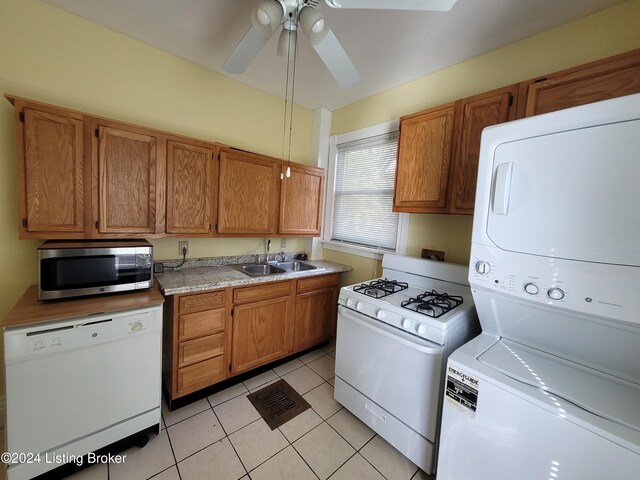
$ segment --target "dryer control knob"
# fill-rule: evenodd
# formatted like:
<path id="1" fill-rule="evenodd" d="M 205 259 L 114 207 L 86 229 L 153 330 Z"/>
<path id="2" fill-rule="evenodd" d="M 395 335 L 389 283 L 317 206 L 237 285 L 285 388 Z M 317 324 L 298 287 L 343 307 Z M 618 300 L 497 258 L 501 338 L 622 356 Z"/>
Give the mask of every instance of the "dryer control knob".
<path id="1" fill-rule="evenodd" d="M 426 333 L 427 329 L 427 326 L 423 324 L 418 324 L 415 329 L 417 333 L 421 335 Z"/>
<path id="2" fill-rule="evenodd" d="M 376 317 L 381 320 L 385 318 L 386 314 L 387 313 L 383 310 L 378 310 L 376 313 Z"/>
<path id="3" fill-rule="evenodd" d="M 547 293 L 549 297 L 550 298 L 554 300 L 559 300 L 563 298 L 564 298 L 565 294 L 563 290 L 559 288 L 555 287 L 549 289 Z"/>
<path id="4" fill-rule="evenodd" d="M 411 321 L 410 320 L 405 318 L 401 322 L 402 327 L 406 329 L 409 329 L 411 325 Z"/>
<path id="5" fill-rule="evenodd" d="M 355 308 L 357 311 L 361 311 L 363 308 L 363 303 L 360 301 L 359 301 L 355 303 Z"/>
<path id="6" fill-rule="evenodd" d="M 484 275 L 489 274 L 491 270 L 491 266 L 489 262 L 483 261 L 480 261 L 476 262 L 475 267 L 476 272 L 482 275 Z"/>
<path id="7" fill-rule="evenodd" d="M 538 294 L 539 290 L 537 286 L 535 284 L 531 283 L 527 283 L 524 287 L 525 292 L 531 295 L 535 295 Z"/>

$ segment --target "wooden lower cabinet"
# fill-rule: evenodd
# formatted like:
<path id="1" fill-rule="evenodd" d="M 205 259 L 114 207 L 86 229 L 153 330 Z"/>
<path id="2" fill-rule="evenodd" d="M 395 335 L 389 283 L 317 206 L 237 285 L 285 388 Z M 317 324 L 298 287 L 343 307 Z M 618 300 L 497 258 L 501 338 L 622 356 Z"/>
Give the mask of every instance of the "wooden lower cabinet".
<path id="1" fill-rule="evenodd" d="M 327 341 L 335 334 L 339 274 L 328 274 L 278 282 L 271 282 L 249 286 L 171 296 L 167 297 L 164 308 L 163 369 L 164 388 L 171 401 L 215 384 L 232 376 L 240 374 Z"/>
<path id="2" fill-rule="evenodd" d="M 301 351 L 328 340 L 335 334 L 337 311 L 338 282 L 339 278 L 338 274 L 317 276 L 299 279 L 297 283 L 297 291 L 294 336 L 294 351 Z"/>
<path id="3" fill-rule="evenodd" d="M 207 292 L 170 296 L 165 300 L 163 326 L 163 375 L 164 387 L 171 401 L 226 379 L 229 372 L 230 309 L 231 290 L 219 290 Z"/>
<path id="4" fill-rule="evenodd" d="M 213 358 L 187 367 L 181 368 L 177 371 L 177 385 L 178 397 L 191 393 L 216 383 L 224 379 L 227 371 L 225 367 L 224 357 L 220 355 Z"/>
<path id="5" fill-rule="evenodd" d="M 232 357 L 231 370 L 233 374 L 240 373 L 285 356 L 292 351 L 293 328 L 292 321 L 294 310 L 294 299 L 290 294 L 289 296 L 234 306 L 233 323 Z"/>

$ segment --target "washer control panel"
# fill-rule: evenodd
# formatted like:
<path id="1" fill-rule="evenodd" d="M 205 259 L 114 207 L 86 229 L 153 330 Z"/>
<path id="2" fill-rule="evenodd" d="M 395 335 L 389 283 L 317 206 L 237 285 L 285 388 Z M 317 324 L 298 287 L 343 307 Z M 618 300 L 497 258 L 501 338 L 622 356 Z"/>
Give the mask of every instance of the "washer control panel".
<path id="1" fill-rule="evenodd" d="M 470 262 L 469 281 L 472 286 L 494 291 L 547 305 L 553 305 L 563 308 L 621 320 L 629 320 L 635 323 L 640 323 L 637 317 L 637 310 L 633 304 L 636 295 L 631 291 L 636 273 L 632 267 L 583 262 L 511 252 L 483 245 L 473 244 Z"/>

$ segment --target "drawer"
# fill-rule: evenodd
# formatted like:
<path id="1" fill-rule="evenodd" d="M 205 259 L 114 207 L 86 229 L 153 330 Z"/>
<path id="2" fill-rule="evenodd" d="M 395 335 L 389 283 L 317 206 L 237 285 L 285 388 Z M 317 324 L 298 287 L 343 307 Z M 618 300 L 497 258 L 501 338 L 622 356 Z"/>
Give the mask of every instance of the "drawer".
<path id="1" fill-rule="evenodd" d="M 224 307 L 226 298 L 226 291 L 223 290 L 216 291 L 189 295 L 181 295 L 179 299 L 179 314 L 186 314 Z"/>
<path id="2" fill-rule="evenodd" d="M 183 315 L 179 315 L 178 326 L 178 340 L 181 341 L 215 333 L 224 330 L 226 314 L 226 309 L 222 308 L 221 309 L 211 310 Z"/>
<path id="3" fill-rule="evenodd" d="M 234 304 L 240 304 L 282 297 L 290 295 L 293 293 L 293 281 L 288 281 L 286 282 L 268 283 L 266 284 L 248 287 L 234 289 L 233 298 Z"/>
<path id="4" fill-rule="evenodd" d="M 329 287 L 337 287 L 339 274 L 332 274 L 330 275 L 317 276 L 299 279 L 297 283 L 297 292 L 306 292 L 311 291 L 318 290 Z"/>
<path id="5" fill-rule="evenodd" d="M 178 397 L 201 389 L 223 380 L 225 377 L 224 355 L 220 355 L 211 359 L 192 365 L 178 369 L 178 385 L 177 383 Z"/>
<path id="6" fill-rule="evenodd" d="M 180 343 L 178 350 L 178 367 L 181 368 L 222 354 L 224 350 L 225 333 L 219 333 L 217 334 L 199 338 Z"/>

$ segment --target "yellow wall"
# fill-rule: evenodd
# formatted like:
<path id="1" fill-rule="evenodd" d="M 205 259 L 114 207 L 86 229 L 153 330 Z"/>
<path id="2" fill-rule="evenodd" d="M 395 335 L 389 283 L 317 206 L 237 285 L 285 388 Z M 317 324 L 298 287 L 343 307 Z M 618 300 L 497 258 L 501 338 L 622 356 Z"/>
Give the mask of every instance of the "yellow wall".
<path id="1" fill-rule="evenodd" d="M 281 123 L 272 121 L 282 115 L 282 100 L 242 85 L 230 79 L 72 15 L 38 0 L 0 0 L 0 91 L 164 130 L 221 142 L 275 156 L 281 155 Z M 408 113 L 535 76 L 640 47 L 640 0 L 630 0 L 622 4 L 494 51 L 374 96 L 333 112 L 332 133 L 341 133 L 387 121 Z M 36 281 L 35 241 L 17 240 L 15 150 L 13 116 L 10 104 L 0 99 L 0 247 L 4 257 L 0 288 L 0 317 L 4 315 L 26 287 Z M 435 248 L 447 251 L 447 260 L 467 264 L 472 219 L 464 216 L 434 215 L 411 215 L 408 254 L 419 255 L 421 248 Z M 190 257 L 263 252 L 264 241 L 260 239 L 190 239 Z M 292 151 L 294 160 L 309 163 L 312 114 L 309 110 L 297 107 Z M 325 250 L 325 258 L 352 264 L 356 269 L 344 279 L 348 283 L 372 277 L 379 271 L 379 262 Z M 177 239 L 154 240 L 157 258 L 177 258 Z M 304 240 L 288 239 L 287 251 L 304 250 Z M 275 250 L 279 250 L 279 240 L 274 240 Z"/>
<path id="2" fill-rule="evenodd" d="M 403 115 L 510 84 L 640 47 L 640 0 L 629 0 L 621 4 L 493 51 L 355 103 L 333 112 L 332 117 L 332 134 L 344 133 L 395 119 Z M 446 261 L 468 264 L 471 237 L 472 219 L 468 216 L 413 214 L 410 221 L 408 255 L 419 256 L 422 247 L 446 251 Z M 338 253 L 325 248 L 325 259 L 340 259 L 345 263 L 363 262 L 370 268 L 372 261 Z"/>
<path id="3" fill-rule="evenodd" d="M 0 91 L 107 117 L 203 139 L 212 140 L 278 157 L 282 154 L 282 121 L 282 100 L 243 85 L 231 79 L 70 14 L 38 0 L 0 0 Z M 18 240 L 15 150 L 15 131 L 12 106 L 0 98 L 0 248 L 3 258 L 0 279 L 0 319 L 29 285 L 36 282 L 36 241 Z M 190 257 L 256 253 L 264 251 L 264 239 L 190 239 Z M 310 164 L 312 111 L 301 107 L 296 107 L 291 159 Z M 178 258 L 177 239 L 154 240 L 156 259 Z M 288 238 L 286 251 L 304 250 L 304 240 Z M 274 240 L 274 250 L 280 251 L 280 240 Z"/>

